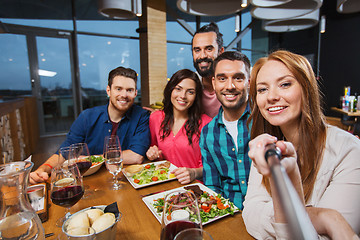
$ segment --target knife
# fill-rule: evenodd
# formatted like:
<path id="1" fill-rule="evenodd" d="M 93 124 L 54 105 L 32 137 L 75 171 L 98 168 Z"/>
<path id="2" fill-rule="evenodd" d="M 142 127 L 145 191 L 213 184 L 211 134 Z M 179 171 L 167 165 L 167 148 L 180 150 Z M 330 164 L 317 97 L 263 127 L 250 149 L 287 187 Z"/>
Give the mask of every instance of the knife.
<path id="1" fill-rule="evenodd" d="M 50 237 L 54 235 L 54 233 L 47 233 L 49 234 L 45 234 L 45 238 Z"/>

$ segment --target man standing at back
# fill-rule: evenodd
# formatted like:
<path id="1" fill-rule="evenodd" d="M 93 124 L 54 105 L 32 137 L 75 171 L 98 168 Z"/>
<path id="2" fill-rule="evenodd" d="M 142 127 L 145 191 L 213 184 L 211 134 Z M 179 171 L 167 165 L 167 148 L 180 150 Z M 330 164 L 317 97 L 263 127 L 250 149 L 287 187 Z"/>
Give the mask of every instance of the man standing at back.
<path id="1" fill-rule="evenodd" d="M 202 101 L 203 107 L 205 113 L 212 118 L 217 115 L 219 108 L 221 104 L 217 99 L 212 85 L 212 77 L 214 76 L 213 63 L 215 58 L 224 51 L 222 35 L 219 31 L 218 26 L 212 22 L 211 24 L 205 25 L 195 32 L 194 36 L 192 40 L 192 47 L 193 63 L 195 68 L 200 76 L 203 86 L 203 97 Z"/>
<path id="2" fill-rule="evenodd" d="M 137 90 L 136 86 L 137 80 L 137 73 L 129 68 L 119 67 L 114 69 L 109 73 L 108 84 L 106 91 L 109 98 L 109 104 L 88 109 L 81 113 L 72 125 L 66 139 L 60 147 L 65 147 L 75 143 L 87 143 L 91 155 L 103 155 L 104 136 L 114 135 L 118 136 L 121 144 L 123 163 L 128 164 L 141 163 L 150 144 L 149 113 L 133 103 L 137 94 Z M 33 184 L 39 182 L 47 181 L 52 168 L 58 163 L 58 154 L 54 154 L 42 165 L 35 171 L 30 174 L 30 183 Z"/>
<path id="3" fill-rule="evenodd" d="M 219 112 L 202 130 L 200 140 L 200 145 L 203 163 L 203 180 L 205 185 L 229 199 L 239 208 L 243 209 L 243 202 L 247 189 L 247 185 L 250 169 L 251 161 L 248 156 L 248 143 L 250 140 L 250 132 L 247 128 L 246 124 L 250 114 L 250 108 L 248 103 L 248 99 L 250 70 L 250 63 L 247 57 L 243 54 L 239 52 L 224 52 L 215 59 L 214 64 L 214 75 L 212 82 L 216 95 L 221 104 Z"/>

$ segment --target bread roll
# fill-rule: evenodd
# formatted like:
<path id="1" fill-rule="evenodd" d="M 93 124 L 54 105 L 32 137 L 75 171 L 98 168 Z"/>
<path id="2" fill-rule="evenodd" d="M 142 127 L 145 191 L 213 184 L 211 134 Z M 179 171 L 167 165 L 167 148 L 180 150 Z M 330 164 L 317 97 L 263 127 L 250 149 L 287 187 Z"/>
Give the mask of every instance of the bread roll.
<path id="1" fill-rule="evenodd" d="M 115 223 L 115 215 L 112 213 L 105 213 L 96 219 L 94 223 L 92 224 L 92 228 L 98 233 L 106 229 L 111 226 Z"/>
<path id="2" fill-rule="evenodd" d="M 67 230 L 67 234 L 73 236 L 77 236 L 88 235 L 89 233 L 89 228 L 85 227 L 79 227 L 75 228 Z"/>
<path id="3" fill-rule="evenodd" d="M 144 167 L 143 165 L 135 164 L 133 165 L 131 165 L 127 167 L 124 169 L 127 176 L 130 177 L 136 174 L 137 173 L 142 171 Z"/>
<path id="4" fill-rule="evenodd" d="M 104 212 L 102 210 L 98 209 L 90 209 L 84 212 L 86 212 L 87 213 L 90 223 L 91 226 L 97 218 L 104 214 Z"/>
<path id="5" fill-rule="evenodd" d="M 88 214 L 86 212 L 82 212 L 73 216 L 68 220 L 68 224 L 66 229 L 71 229 L 79 227 L 90 227 L 90 223 L 89 221 Z"/>
<path id="6" fill-rule="evenodd" d="M 169 161 L 165 161 L 167 162 L 162 163 L 158 165 L 157 165 L 155 169 L 157 170 L 160 169 L 168 168 L 172 165 L 171 164 Z"/>

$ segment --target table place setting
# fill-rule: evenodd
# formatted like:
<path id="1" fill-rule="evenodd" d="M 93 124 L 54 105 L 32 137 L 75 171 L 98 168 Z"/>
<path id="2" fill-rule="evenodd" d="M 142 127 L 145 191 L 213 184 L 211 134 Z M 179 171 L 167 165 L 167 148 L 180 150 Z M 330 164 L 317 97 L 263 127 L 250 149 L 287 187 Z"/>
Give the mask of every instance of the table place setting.
<path id="1" fill-rule="evenodd" d="M 235 214 L 235 213 L 240 211 L 235 205 L 212 190 L 204 185 L 200 183 L 194 183 L 196 184 L 191 184 L 181 187 L 164 191 L 156 192 L 142 198 L 142 200 L 146 205 L 151 212 L 160 223 L 162 218 L 164 202 L 165 197 L 170 193 L 174 191 L 187 190 L 187 191 L 195 193 L 197 199 L 200 205 L 200 211 L 203 225 L 216 221 L 224 217 Z"/>
<path id="2" fill-rule="evenodd" d="M 169 181 L 176 180 L 175 174 L 170 173 L 178 167 L 172 164 L 168 161 L 164 160 L 165 161 L 160 161 L 136 165 L 140 167 L 137 172 L 130 172 L 126 169 L 135 165 L 131 165 L 123 169 L 124 175 L 128 181 L 135 189 L 142 188 L 157 184 L 163 183 Z"/>
<path id="3" fill-rule="evenodd" d="M 49 195 L 52 205 L 48 210 L 49 219 L 43 223 L 48 239 L 126 239 L 138 239 L 145 240 L 159 239 L 163 240 L 174 239 L 180 240 L 193 239 L 202 239 L 211 240 L 219 238 L 218 232 L 221 230 L 234 239 L 240 223 L 240 231 L 247 236 L 243 239 L 252 239 L 246 232 L 239 209 L 231 202 L 201 183 L 197 182 L 182 186 L 171 172 L 178 167 L 165 160 L 140 164 L 127 165 L 123 169 L 122 162 L 121 148 L 117 147 L 116 140 L 106 140 L 104 146 L 104 155 L 88 156 L 90 160 L 102 158 L 94 161 L 100 166 L 98 170 L 89 175 L 86 174 L 91 168 L 81 174 L 78 164 L 69 164 L 77 161 L 70 161 L 66 165 L 60 164 L 54 168 L 52 174 Z M 102 211 L 102 215 L 107 217 L 105 228 L 100 231 L 91 219 L 96 209 Z M 59 164 L 71 158 L 78 159 L 82 156 L 74 157 L 74 149 L 60 149 Z M 105 207 L 110 203 L 117 204 L 119 216 L 112 217 L 106 215 Z M 85 182 L 91 189 L 98 189 L 87 198 L 83 198 Z M 72 211 L 64 216 L 64 207 Z M 105 162 L 106 168 L 100 168 Z M 125 181 L 119 181 L 122 177 Z M 108 162 L 113 160 L 117 163 Z M 113 178 L 109 179 L 112 173 Z M 117 154 L 109 153 L 113 151 Z"/>

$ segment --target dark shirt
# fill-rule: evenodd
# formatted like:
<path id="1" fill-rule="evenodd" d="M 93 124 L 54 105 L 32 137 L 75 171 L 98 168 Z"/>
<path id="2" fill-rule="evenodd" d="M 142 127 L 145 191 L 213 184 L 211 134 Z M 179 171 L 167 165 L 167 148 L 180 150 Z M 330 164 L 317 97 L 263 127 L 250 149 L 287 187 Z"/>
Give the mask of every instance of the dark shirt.
<path id="1" fill-rule="evenodd" d="M 87 143 L 91 155 L 103 154 L 104 137 L 111 135 L 112 125 L 107 110 L 109 105 L 104 105 L 84 110 L 74 122 L 71 127 L 66 139 L 62 144 L 61 147 L 69 146 L 74 143 L 78 143 L 83 142 Z M 148 111 L 144 110 L 139 106 L 133 105 L 125 114 L 119 124 L 116 134 L 119 138 L 121 144 L 122 150 L 131 150 L 136 153 L 145 156 L 150 144 L 149 115 Z"/>

